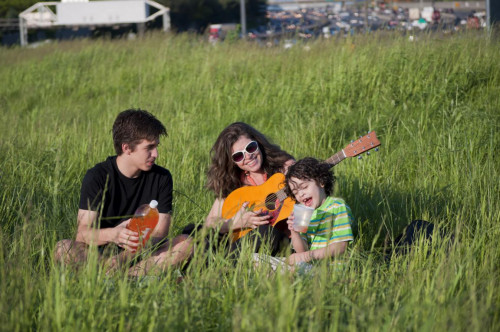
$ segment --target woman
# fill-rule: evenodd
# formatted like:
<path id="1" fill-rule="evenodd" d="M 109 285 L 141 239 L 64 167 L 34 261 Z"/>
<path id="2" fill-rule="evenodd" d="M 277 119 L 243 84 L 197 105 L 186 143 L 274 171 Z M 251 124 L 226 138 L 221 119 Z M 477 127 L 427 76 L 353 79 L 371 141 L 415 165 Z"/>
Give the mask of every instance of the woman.
<path id="1" fill-rule="evenodd" d="M 260 215 L 258 211 L 245 211 L 246 204 L 237 212 L 233 218 L 227 219 L 222 218 L 222 208 L 225 198 L 234 190 L 244 186 L 254 186 L 263 184 L 269 177 L 278 172 L 285 173 L 290 165 L 294 163 L 293 157 L 278 146 L 272 143 L 261 133 L 249 125 L 241 122 L 235 122 L 224 129 L 219 136 L 211 150 L 211 158 L 212 162 L 207 175 L 208 177 L 207 187 L 215 193 L 216 198 L 210 212 L 205 221 L 205 226 L 211 228 L 220 226 L 220 233 L 226 234 L 235 230 L 246 228 L 258 229 L 251 232 L 246 236 L 254 236 L 258 242 L 254 250 L 258 251 L 262 238 L 269 237 L 270 241 L 271 254 L 275 255 L 278 251 L 281 240 L 286 237 L 285 233 L 269 224 L 270 215 Z M 233 250 L 239 248 L 239 239 L 232 246 Z"/>

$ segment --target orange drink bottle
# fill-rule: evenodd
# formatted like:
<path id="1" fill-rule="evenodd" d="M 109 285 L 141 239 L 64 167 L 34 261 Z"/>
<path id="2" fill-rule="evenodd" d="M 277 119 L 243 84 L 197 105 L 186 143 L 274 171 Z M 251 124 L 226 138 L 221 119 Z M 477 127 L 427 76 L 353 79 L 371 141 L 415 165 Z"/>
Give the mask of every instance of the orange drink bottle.
<path id="1" fill-rule="evenodd" d="M 133 217 L 127 227 L 129 229 L 138 233 L 139 233 L 139 238 L 140 246 L 143 247 L 149 239 L 151 234 L 156 226 L 158 222 L 159 218 L 159 213 L 157 209 L 158 203 L 156 200 L 152 200 L 149 204 L 144 204 L 139 207 L 135 212 Z"/>

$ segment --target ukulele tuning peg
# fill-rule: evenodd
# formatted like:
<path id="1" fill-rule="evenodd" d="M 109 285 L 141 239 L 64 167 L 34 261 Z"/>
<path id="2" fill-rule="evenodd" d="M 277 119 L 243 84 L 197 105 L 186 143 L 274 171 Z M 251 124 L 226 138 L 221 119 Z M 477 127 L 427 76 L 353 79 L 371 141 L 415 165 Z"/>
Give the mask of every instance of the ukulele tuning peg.
<path id="1" fill-rule="evenodd" d="M 362 158 L 362 156 L 358 156 L 358 159 L 361 160 Z"/>
<path id="2" fill-rule="evenodd" d="M 379 149 L 378 147 L 374 149 L 376 150 L 374 151 L 377 151 L 378 153 Z"/>
<path id="3" fill-rule="evenodd" d="M 350 143 L 354 143 L 354 140 L 351 140 Z"/>
<path id="4" fill-rule="evenodd" d="M 370 152 L 365 153 L 369 156 L 370 154 Z"/>

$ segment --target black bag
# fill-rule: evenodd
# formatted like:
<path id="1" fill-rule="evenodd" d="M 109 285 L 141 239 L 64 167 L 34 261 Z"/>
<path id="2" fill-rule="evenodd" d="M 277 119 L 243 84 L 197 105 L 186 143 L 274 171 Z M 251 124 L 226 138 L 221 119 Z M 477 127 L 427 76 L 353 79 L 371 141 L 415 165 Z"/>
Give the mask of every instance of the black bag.
<path id="1" fill-rule="evenodd" d="M 410 252 L 414 244 L 420 236 L 424 236 L 425 240 L 432 241 L 433 234 L 434 230 L 434 224 L 425 220 L 414 220 L 403 229 L 402 233 L 395 238 L 393 247 L 388 243 L 390 238 L 386 237 L 384 247 L 387 248 L 385 251 L 387 261 L 388 259 L 389 261 L 393 250 L 395 254 L 406 254 Z"/>

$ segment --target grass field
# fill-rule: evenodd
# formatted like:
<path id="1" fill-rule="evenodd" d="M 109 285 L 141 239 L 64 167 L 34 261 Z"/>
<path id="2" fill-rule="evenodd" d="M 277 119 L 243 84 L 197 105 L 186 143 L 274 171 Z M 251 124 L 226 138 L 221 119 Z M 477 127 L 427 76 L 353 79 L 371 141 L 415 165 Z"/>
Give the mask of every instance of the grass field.
<path id="1" fill-rule="evenodd" d="M 0 331 L 79 330 L 159 331 L 180 330 L 290 331 L 299 330 L 439 331 L 444 330 L 498 331 L 500 327 L 500 197 L 499 193 L 500 61 L 499 42 L 481 34 L 434 38 L 422 37 L 414 43 L 400 37 L 369 36 L 316 42 L 288 50 L 236 43 L 212 46 L 195 38 L 157 35 L 134 41 L 80 41 L 44 45 L 34 49 L 0 49 L 0 106 L 2 117 L 0 129 Z M 349 159 L 336 166 L 336 193 L 350 204 L 359 228 L 342 270 L 318 266 L 312 276 L 270 275 L 268 268 L 252 269 L 248 254 L 234 267 L 220 255 L 212 255 L 206 268 L 197 255 L 180 284 L 174 270 L 159 278 L 131 280 L 123 275 L 107 277 L 101 267 L 91 260 L 79 273 L 54 264 L 51 256 L 56 240 L 74 237 L 80 184 L 86 170 L 113 153 L 111 126 L 118 112 L 132 107 L 150 110 L 166 125 L 169 136 L 161 141 L 159 163 L 172 171 L 175 185 L 173 236 L 187 224 L 204 220 L 214 196 L 204 188 L 211 146 L 222 129 L 235 120 L 249 122 L 299 159 L 308 155 L 325 159 L 357 137 L 375 129 L 382 143 L 381 151 L 361 160 Z M 443 235 L 430 243 L 419 241 L 410 254 L 385 261 L 381 252 L 385 237 L 393 238 L 413 218 L 432 221 Z"/>

